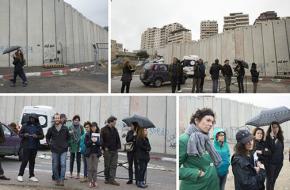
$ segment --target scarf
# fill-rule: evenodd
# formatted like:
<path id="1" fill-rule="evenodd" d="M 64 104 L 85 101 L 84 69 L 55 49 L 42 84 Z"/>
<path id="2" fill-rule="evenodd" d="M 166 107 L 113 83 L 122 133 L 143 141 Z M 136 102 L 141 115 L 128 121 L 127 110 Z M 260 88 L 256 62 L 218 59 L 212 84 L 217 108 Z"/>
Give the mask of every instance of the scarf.
<path id="1" fill-rule="evenodd" d="M 222 160 L 221 157 L 216 151 L 211 143 L 209 136 L 209 135 L 204 133 L 198 128 L 193 124 L 192 124 L 186 129 L 185 133 L 187 133 L 190 137 L 187 146 L 187 154 L 191 156 L 198 156 L 200 157 L 207 151 L 214 162 L 214 165 L 217 166 L 221 163 Z"/>

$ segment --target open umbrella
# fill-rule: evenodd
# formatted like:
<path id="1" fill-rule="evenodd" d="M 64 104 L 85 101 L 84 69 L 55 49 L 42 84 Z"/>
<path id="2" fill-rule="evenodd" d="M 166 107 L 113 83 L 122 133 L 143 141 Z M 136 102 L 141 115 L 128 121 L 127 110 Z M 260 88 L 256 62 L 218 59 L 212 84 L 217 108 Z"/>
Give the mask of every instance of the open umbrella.
<path id="1" fill-rule="evenodd" d="M 246 122 L 246 125 L 250 125 L 258 127 L 269 125 L 274 121 L 278 122 L 280 124 L 282 123 L 290 120 L 290 109 L 286 108 L 288 107 L 282 106 L 284 107 L 279 107 L 271 109 L 268 109 L 261 111 L 261 113 L 253 118 Z"/>
<path id="2" fill-rule="evenodd" d="M 247 69 L 249 68 L 249 64 L 243 60 L 239 59 L 235 59 L 236 62 L 241 62 L 243 66 Z"/>
<path id="3" fill-rule="evenodd" d="M 143 128 L 155 128 L 155 126 L 148 118 L 134 114 L 133 116 L 122 119 L 122 121 L 126 123 L 128 126 L 132 124 L 133 123 L 138 123 L 139 126 Z"/>
<path id="4" fill-rule="evenodd" d="M 3 52 L 3 54 L 6 54 L 19 49 L 22 47 L 19 46 L 12 46 L 8 48 L 6 48 Z"/>

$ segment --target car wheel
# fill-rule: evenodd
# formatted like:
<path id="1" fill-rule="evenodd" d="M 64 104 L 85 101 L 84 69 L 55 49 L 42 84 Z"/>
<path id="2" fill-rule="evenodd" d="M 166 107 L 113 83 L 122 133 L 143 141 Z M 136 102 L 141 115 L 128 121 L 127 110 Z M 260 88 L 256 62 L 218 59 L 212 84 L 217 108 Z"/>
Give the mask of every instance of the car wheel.
<path id="1" fill-rule="evenodd" d="M 23 157 L 23 148 L 21 146 L 19 149 L 18 156 L 18 160 L 21 161 L 22 161 Z"/>
<path id="2" fill-rule="evenodd" d="M 159 78 L 155 80 L 154 84 L 156 87 L 160 87 L 162 84 L 162 80 Z"/>

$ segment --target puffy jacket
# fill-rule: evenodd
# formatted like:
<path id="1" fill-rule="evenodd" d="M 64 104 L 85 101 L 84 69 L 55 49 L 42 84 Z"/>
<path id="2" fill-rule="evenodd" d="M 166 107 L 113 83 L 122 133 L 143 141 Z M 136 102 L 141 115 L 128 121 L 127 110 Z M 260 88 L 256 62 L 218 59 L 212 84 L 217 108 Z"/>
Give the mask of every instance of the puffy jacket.
<path id="1" fill-rule="evenodd" d="M 213 136 L 214 138 L 214 146 L 216 150 L 219 154 L 221 156 L 222 160 L 221 164 L 217 167 L 217 172 L 220 177 L 225 176 L 228 172 L 230 164 L 230 151 L 229 146 L 227 142 L 226 134 L 222 128 L 214 128 Z M 224 142 L 222 145 L 217 139 L 217 134 L 221 132 L 225 133 Z"/>
<path id="2" fill-rule="evenodd" d="M 261 169 L 258 174 L 254 168 L 254 161 L 252 155 L 251 157 L 240 155 L 234 154 L 231 160 L 232 169 L 234 177 L 235 189 L 236 190 L 259 190 L 264 189 L 264 180 L 265 182 L 266 173 L 264 169 Z"/>

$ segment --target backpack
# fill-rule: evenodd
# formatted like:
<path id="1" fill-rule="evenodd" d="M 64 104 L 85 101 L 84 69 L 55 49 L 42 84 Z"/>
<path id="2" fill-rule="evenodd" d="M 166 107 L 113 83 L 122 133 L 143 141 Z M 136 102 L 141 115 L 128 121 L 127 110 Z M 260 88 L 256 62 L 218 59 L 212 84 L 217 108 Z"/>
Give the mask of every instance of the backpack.
<path id="1" fill-rule="evenodd" d="M 5 138 L 4 131 L 0 123 L 0 144 L 4 143 L 5 142 Z"/>

